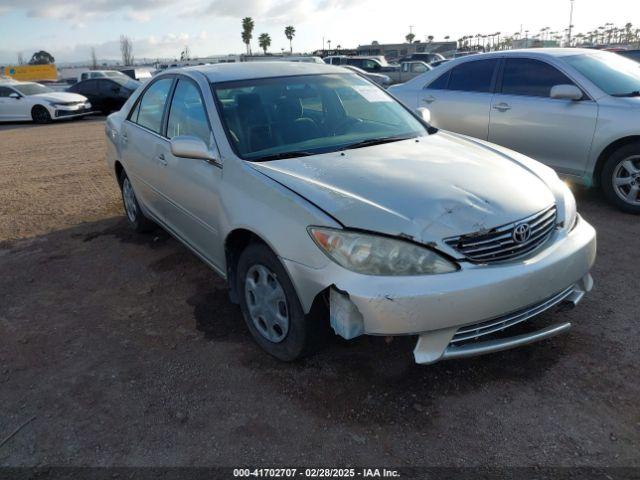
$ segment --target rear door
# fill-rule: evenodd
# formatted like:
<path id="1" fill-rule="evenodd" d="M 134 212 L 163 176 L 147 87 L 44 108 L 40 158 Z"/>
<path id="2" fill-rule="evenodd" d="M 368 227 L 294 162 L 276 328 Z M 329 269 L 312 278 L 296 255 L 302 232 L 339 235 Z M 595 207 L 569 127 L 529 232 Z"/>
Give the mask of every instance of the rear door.
<path id="1" fill-rule="evenodd" d="M 428 108 L 431 113 L 431 122 L 435 127 L 487 140 L 488 136 L 490 110 L 497 73 L 498 59 L 475 60 L 464 62 L 449 70 L 419 91 L 419 106 Z"/>
<path id="2" fill-rule="evenodd" d="M 122 155 L 126 171 L 133 184 L 138 202 L 155 217 L 165 222 L 166 205 L 161 192 L 161 187 L 165 183 L 167 160 L 165 155 L 168 148 L 168 139 L 163 134 L 163 127 L 166 114 L 167 101 L 174 82 L 174 76 L 159 78 L 149 85 L 140 97 L 123 125 L 122 138 Z"/>
<path id="3" fill-rule="evenodd" d="M 579 86 L 552 64 L 537 59 L 525 58 L 506 58 L 492 104 L 489 133 L 489 141 L 505 146 L 542 162 L 564 173 L 578 175 L 583 172 L 588 158 L 596 125 L 598 110 L 598 105 L 583 92 L 583 100 L 577 101 L 550 98 L 551 88 L 556 85 L 567 84 Z"/>

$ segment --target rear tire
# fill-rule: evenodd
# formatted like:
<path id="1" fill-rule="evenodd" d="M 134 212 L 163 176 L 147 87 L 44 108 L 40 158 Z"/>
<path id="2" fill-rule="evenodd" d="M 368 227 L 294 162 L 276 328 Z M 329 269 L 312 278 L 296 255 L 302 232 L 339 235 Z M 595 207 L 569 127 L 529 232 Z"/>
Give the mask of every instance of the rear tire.
<path id="1" fill-rule="evenodd" d="M 636 214 L 640 214 L 640 142 L 634 142 L 619 148 L 607 159 L 602 170 L 601 181 L 601 187 L 607 199 L 621 210 L 628 213 Z"/>
<path id="2" fill-rule="evenodd" d="M 35 123 L 40 124 L 46 124 L 51 122 L 51 116 L 48 110 L 44 107 L 40 105 L 35 105 L 32 109 L 31 113 L 32 119 Z"/>
<path id="3" fill-rule="evenodd" d="M 145 216 L 138 202 L 132 185 L 128 177 L 124 171 L 121 172 L 120 179 L 121 190 L 125 214 L 129 227 L 138 233 L 143 233 L 152 231 L 156 228 L 156 224 Z"/>
<path id="4" fill-rule="evenodd" d="M 236 280 L 242 314 L 249 329 L 256 342 L 269 354 L 283 361 L 294 361 L 314 352 L 322 346 L 328 337 L 328 322 L 321 306 L 315 305 L 309 314 L 305 314 L 288 274 L 275 254 L 263 243 L 252 243 L 241 253 L 238 263 Z"/>

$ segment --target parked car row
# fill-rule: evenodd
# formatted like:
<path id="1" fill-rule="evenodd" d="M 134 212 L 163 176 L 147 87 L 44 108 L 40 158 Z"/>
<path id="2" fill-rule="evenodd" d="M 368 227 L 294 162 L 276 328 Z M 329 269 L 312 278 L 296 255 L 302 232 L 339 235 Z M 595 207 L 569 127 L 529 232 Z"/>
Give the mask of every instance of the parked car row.
<path id="1" fill-rule="evenodd" d="M 404 84 L 390 87 L 389 91 L 410 108 L 429 108 L 432 126 L 473 137 L 510 148 L 550 166 L 570 180 L 588 186 L 600 186 L 608 199 L 622 210 L 640 214 L 640 65 L 614 53 L 583 49 L 562 49 L 554 48 L 488 53 L 453 60 Z"/>
<path id="2" fill-rule="evenodd" d="M 596 258 L 595 230 L 578 215 L 572 193 L 551 168 L 509 149 L 431 127 L 413 106 L 406 107 L 385 91 L 351 70 L 327 65 L 266 62 L 212 65 L 160 73 L 131 96 L 120 111 L 107 117 L 107 165 L 120 187 L 128 224 L 141 234 L 159 225 L 177 238 L 229 283 L 231 301 L 238 303 L 250 333 L 265 352 L 289 362 L 319 349 L 330 330 L 348 340 L 363 335 L 416 336 L 415 361 L 424 364 L 513 348 L 556 335 L 571 328 L 571 323 L 536 325 L 531 319 L 559 304 L 576 305 L 593 286 L 590 270 Z M 512 326 L 524 327 L 515 334 Z"/>

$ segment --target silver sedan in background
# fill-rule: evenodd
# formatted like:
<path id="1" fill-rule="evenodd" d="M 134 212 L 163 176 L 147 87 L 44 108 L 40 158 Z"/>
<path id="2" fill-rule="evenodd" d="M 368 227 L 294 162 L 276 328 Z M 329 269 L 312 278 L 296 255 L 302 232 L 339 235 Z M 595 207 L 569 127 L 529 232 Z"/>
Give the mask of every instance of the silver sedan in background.
<path id="1" fill-rule="evenodd" d="M 429 109 L 433 126 L 478 138 L 510 148 L 551 166 L 566 178 L 588 186 L 599 185 L 609 200 L 626 212 L 640 214 L 640 65 L 614 53 L 582 49 L 556 49 L 519 50 L 489 53 L 456 59 L 404 84 L 390 87 L 390 92 L 411 108 L 425 107 Z"/>

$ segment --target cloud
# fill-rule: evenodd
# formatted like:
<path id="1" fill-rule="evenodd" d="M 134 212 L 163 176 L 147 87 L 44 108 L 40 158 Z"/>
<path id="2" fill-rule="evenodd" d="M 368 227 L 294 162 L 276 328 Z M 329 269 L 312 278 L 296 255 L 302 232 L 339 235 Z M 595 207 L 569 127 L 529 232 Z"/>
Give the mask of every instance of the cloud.
<path id="1" fill-rule="evenodd" d="M 17 3 L 10 0 L 0 0 L 0 14 L 15 11 L 24 11 L 28 17 L 37 18 L 51 18 L 70 21 L 75 24 L 95 19 L 101 19 L 106 15 L 118 12 L 124 12 L 132 19 L 145 19 L 154 11 L 178 2 L 174 0 L 76 0 L 72 2 L 68 0 L 21 0 Z"/>

